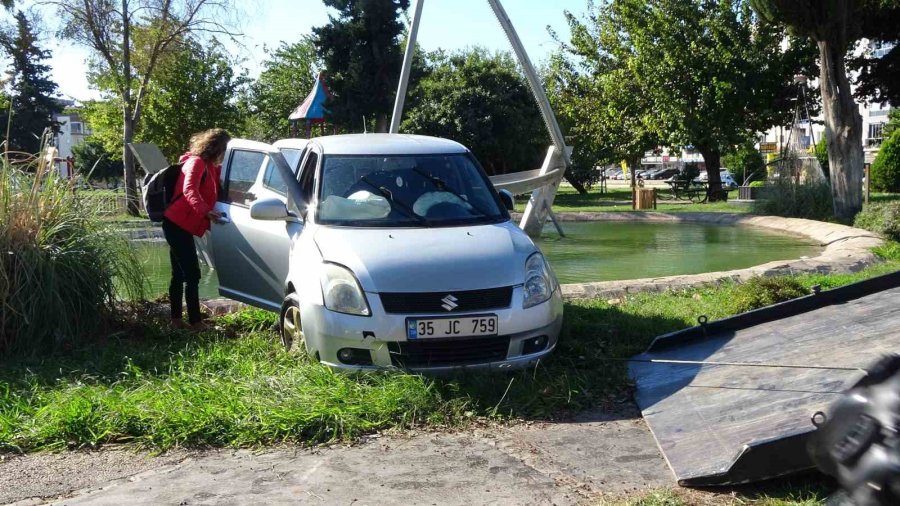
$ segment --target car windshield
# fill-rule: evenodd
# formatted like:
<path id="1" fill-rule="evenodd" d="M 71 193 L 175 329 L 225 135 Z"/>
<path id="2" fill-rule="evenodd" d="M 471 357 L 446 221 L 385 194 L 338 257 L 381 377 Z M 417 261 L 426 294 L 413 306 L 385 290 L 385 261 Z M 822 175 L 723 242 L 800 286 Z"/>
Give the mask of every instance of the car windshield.
<path id="1" fill-rule="evenodd" d="M 444 155 L 394 156 L 354 156 L 326 155 L 321 170 L 317 221 L 321 224 L 364 227 L 447 226 L 498 222 L 507 219 L 508 215 L 498 204 L 490 183 L 468 154 L 449 154 Z"/>

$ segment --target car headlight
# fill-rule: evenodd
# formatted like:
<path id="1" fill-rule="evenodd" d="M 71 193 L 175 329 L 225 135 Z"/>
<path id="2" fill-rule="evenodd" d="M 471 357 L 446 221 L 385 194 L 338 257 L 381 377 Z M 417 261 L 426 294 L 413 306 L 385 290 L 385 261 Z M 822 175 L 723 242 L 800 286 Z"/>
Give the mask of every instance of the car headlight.
<path id="1" fill-rule="evenodd" d="M 370 316 L 371 312 L 362 290 L 357 280 L 351 271 L 337 264 L 325 263 L 322 270 L 321 283 L 325 307 L 330 310 L 341 313 L 363 316 Z"/>
<path id="2" fill-rule="evenodd" d="M 523 308 L 529 308 L 542 303 L 549 299 L 556 288 L 556 281 L 550 269 L 541 253 L 534 253 L 527 260 L 525 266 L 525 276 Z"/>

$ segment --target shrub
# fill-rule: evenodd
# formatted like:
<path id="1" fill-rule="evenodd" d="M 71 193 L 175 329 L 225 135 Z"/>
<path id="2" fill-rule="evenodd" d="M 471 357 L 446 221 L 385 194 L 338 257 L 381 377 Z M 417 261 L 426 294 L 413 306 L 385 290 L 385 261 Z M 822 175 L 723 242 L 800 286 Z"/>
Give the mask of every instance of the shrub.
<path id="1" fill-rule="evenodd" d="M 119 294 L 137 299 L 143 295 L 144 273 L 130 244 L 75 197 L 69 182 L 58 179 L 41 161 L 34 174 L 27 174 L 8 167 L 0 167 L 0 257 L 0 355 L 11 352 L 47 353 L 60 346 L 66 346 L 97 331 L 112 316 Z"/>
<path id="2" fill-rule="evenodd" d="M 787 178 L 777 180 L 766 185 L 762 191 L 761 198 L 754 201 L 753 212 L 758 214 L 821 220 L 827 220 L 833 218 L 833 204 L 831 190 L 829 183 L 825 181 L 797 184 Z"/>
<path id="3" fill-rule="evenodd" d="M 724 156 L 722 160 L 723 166 L 729 168 L 733 173 L 738 184 L 744 184 L 746 180 L 765 178 L 766 174 L 765 166 L 765 162 L 761 153 L 755 148 L 753 144 L 746 143 L 739 146 Z"/>
<path id="4" fill-rule="evenodd" d="M 804 296 L 810 293 L 803 284 L 795 278 L 786 276 L 777 277 L 753 277 L 746 282 L 735 286 L 732 291 L 731 296 L 726 304 L 730 313 L 737 314 L 749 311 L 777 303 Z"/>
<path id="5" fill-rule="evenodd" d="M 823 133 L 819 142 L 815 146 L 815 155 L 822 170 L 823 174 L 826 178 L 830 179 L 830 170 L 827 146 L 827 140 Z"/>
<path id="6" fill-rule="evenodd" d="M 862 228 L 877 233 L 890 240 L 896 241 L 900 241 L 900 201 L 889 201 L 887 202 L 871 203 L 864 206 L 863 210 L 856 216 L 854 223 L 855 227 Z"/>
<path id="7" fill-rule="evenodd" d="M 871 188 L 876 191 L 891 192 L 900 192 L 900 130 L 895 130 L 883 143 L 875 160 L 870 169 L 871 184 Z"/>
<path id="8" fill-rule="evenodd" d="M 753 181 L 748 185 L 752 188 L 761 188 L 765 186 L 767 182 L 763 181 Z"/>
<path id="9" fill-rule="evenodd" d="M 94 138 L 88 138 L 82 143 L 72 147 L 72 151 L 75 161 L 76 170 L 84 177 L 91 180 L 107 181 L 121 176 L 123 172 L 123 163 L 121 159 L 121 154 L 108 152 L 102 142 Z"/>

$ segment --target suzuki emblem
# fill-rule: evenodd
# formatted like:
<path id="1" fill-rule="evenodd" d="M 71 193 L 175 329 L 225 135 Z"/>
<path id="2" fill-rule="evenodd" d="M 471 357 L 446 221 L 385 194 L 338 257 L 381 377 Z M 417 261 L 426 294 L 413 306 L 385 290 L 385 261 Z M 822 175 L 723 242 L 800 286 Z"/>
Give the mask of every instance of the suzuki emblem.
<path id="1" fill-rule="evenodd" d="M 450 311 L 458 307 L 457 303 L 458 299 L 452 295 L 449 294 L 440 300 L 444 303 L 442 306 L 445 310 Z"/>

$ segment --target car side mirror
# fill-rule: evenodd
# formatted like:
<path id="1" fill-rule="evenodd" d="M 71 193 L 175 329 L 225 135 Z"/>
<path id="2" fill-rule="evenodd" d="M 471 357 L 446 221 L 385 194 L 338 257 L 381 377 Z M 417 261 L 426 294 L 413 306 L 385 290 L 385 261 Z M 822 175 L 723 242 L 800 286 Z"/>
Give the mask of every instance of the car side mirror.
<path id="1" fill-rule="evenodd" d="M 259 220 L 275 221 L 288 219 L 293 216 L 289 212 L 284 202 L 276 198 L 260 200 L 252 204 L 250 208 L 251 218 Z"/>
<path id="2" fill-rule="evenodd" d="M 508 211 L 514 211 L 514 198 L 512 193 L 505 189 L 501 189 L 498 193 L 503 204 Z"/>

